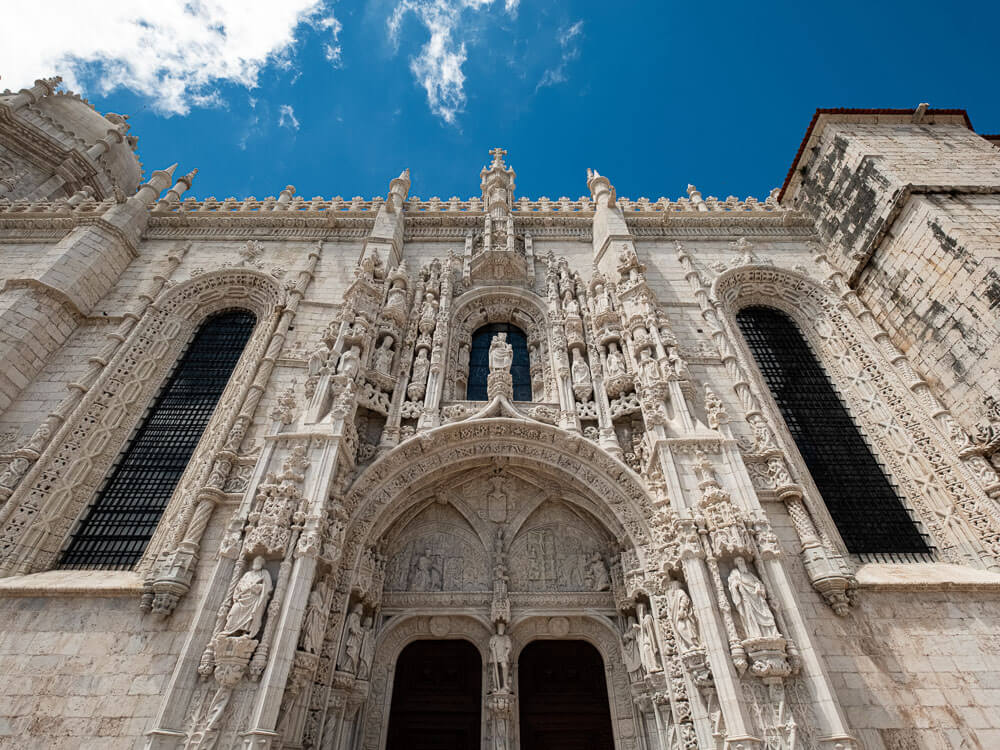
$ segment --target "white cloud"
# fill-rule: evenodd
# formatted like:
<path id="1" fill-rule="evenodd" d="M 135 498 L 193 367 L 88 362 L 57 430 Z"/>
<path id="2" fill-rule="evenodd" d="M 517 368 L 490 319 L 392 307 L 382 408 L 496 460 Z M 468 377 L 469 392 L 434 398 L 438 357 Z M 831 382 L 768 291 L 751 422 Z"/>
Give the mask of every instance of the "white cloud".
<path id="1" fill-rule="evenodd" d="M 582 33 L 583 21 L 580 20 L 569 26 L 560 28 L 557 34 L 557 40 L 562 51 L 559 63 L 554 67 L 546 70 L 536 87 L 536 91 L 541 88 L 558 84 L 566 81 L 566 68 L 568 63 L 576 59 L 581 55 L 577 42 Z"/>
<path id="2" fill-rule="evenodd" d="M 155 108 L 166 114 L 186 114 L 192 106 L 210 106 L 219 102 L 214 86 L 223 81 L 254 88 L 260 71 L 268 64 L 290 65 L 300 24 L 307 23 L 315 28 L 331 30 L 334 44 L 342 26 L 323 5 L 326 0 L 140 0 L 104 3 L 99 6 L 74 0 L 48 0 L 44 2 L 5 2 L 0 32 L 0 68 L 4 85 L 16 90 L 39 77 L 62 74 L 69 89 L 92 89 L 104 94 L 122 86 L 151 99 Z"/>
<path id="3" fill-rule="evenodd" d="M 295 116 L 294 109 L 290 104 L 281 104 L 279 107 L 279 119 L 278 123 L 279 127 L 287 127 L 293 130 L 297 131 L 301 125 Z"/>
<path id="4" fill-rule="evenodd" d="M 395 8 L 388 22 L 390 40 L 398 49 L 400 27 L 405 16 L 412 12 L 431 35 L 418 54 L 410 59 L 410 69 L 426 92 L 430 111 L 452 125 L 465 106 L 466 98 L 464 87 L 465 79 L 462 67 L 467 58 L 465 41 L 460 39 L 463 12 L 488 9 L 494 0 L 402 0 Z M 516 11 L 519 0 L 505 0 L 505 11 L 513 15 Z"/>
<path id="5" fill-rule="evenodd" d="M 322 19 L 317 26 L 322 30 L 329 31 L 332 37 L 332 42 L 328 42 L 324 44 L 324 53 L 327 60 L 336 68 L 342 67 L 342 49 L 339 43 L 339 35 L 342 30 L 342 25 L 336 18 L 331 15 Z"/>

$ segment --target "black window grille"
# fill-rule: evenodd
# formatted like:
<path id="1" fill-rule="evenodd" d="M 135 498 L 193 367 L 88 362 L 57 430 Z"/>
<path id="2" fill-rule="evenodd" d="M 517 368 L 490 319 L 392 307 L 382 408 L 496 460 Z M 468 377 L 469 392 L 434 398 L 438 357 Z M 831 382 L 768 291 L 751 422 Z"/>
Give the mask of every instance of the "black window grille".
<path id="1" fill-rule="evenodd" d="M 473 334 L 470 352 L 467 400 L 487 400 L 487 382 L 489 371 L 488 357 L 490 345 L 495 334 L 506 333 L 513 350 L 513 362 L 511 370 L 513 383 L 514 401 L 532 401 L 529 357 L 526 336 L 522 330 L 510 323 L 492 323 L 477 329 Z"/>
<path id="2" fill-rule="evenodd" d="M 96 498 L 81 521 L 62 556 L 59 567 L 82 569 L 129 569 L 139 560 L 157 525 L 163 511 L 194 451 L 255 325 L 255 317 L 247 311 L 227 311 L 207 319 L 201 326 L 151 406 L 132 439 L 121 453 Z"/>
<path id="3" fill-rule="evenodd" d="M 835 389 L 794 321 L 782 312 L 768 307 L 748 307 L 736 314 L 737 322 L 798 448 L 849 551 L 858 554 L 886 553 L 923 554 L 930 552 L 927 542 L 908 513 Z"/>

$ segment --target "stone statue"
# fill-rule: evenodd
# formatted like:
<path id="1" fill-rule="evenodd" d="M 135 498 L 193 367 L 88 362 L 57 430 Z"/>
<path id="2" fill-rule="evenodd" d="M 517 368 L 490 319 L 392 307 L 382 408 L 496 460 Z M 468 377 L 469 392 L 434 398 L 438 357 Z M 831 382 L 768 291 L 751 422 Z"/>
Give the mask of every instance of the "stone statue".
<path id="1" fill-rule="evenodd" d="M 497 631 L 489 640 L 489 655 L 488 659 L 493 680 L 494 690 L 498 692 L 510 691 L 511 687 L 510 678 L 510 658 L 512 650 L 512 644 L 510 636 L 505 633 L 505 625 L 503 621 L 499 621 L 496 625 Z"/>
<path id="2" fill-rule="evenodd" d="M 427 350 L 421 347 L 413 364 L 411 380 L 412 383 L 426 383 L 430 363 L 428 357 Z"/>
<path id="3" fill-rule="evenodd" d="M 406 289 L 401 279 L 397 279 L 393 282 L 388 294 L 386 307 L 405 309 L 406 297 Z"/>
<path id="4" fill-rule="evenodd" d="M 648 673 L 661 672 L 662 668 L 660 657 L 660 651 L 654 618 L 650 612 L 646 611 L 641 617 L 641 623 L 639 635 L 640 652 L 643 665 Z"/>
<path id="5" fill-rule="evenodd" d="M 640 627 L 633 616 L 629 616 L 622 638 L 623 648 L 623 657 L 630 681 L 635 682 L 643 677 L 643 663 L 640 648 Z"/>
<path id="6" fill-rule="evenodd" d="M 353 674 L 357 674 L 365 633 L 362 620 L 363 604 L 357 603 L 346 619 L 343 654 L 338 667 L 343 671 Z"/>
<path id="7" fill-rule="evenodd" d="M 361 649 L 359 666 L 357 675 L 359 679 L 367 679 L 370 677 L 375 651 L 375 638 L 376 636 L 373 618 L 369 616 L 364 619 L 363 626 L 364 632 L 362 645 Z"/>
<path id="8" fill-rule="evenodd" d="M 337 374 L 345 376 L 352 379 L 356 376 L 360 368 L 361 363 L 360 358 L 360 348 L 356 345 L 352 345 L 350 349 L 342 354 L 337 367 Z"/>
<path id="9" fill-rule="evenodd" d="M 762 582 L 749 569 L 744 559 L 736 556 L 735 561 L 736 567 L 729 573 L 728 582 L 731 597 L 743 623 L 747 639 L 780 637 L 780 634 L 776 625 L 775 618 L 766 600 L 766 591 Z"/>
<path id="10" fill-rule="evenodd" d="M 680 357 L 676 350 L 672 348 L 669 353 L 669 361 L 673 370 L 677 377 L 687 380 L 691 377 L 686 361 Z"/>
<path id="11" fill-rule="evenodd" d="M 640 355 L 639 370 L 644 380 L 648 384 L 660 381 L 662 376 L 657 362 L 652 357 L 649 349 L 643 349 Z"/>
<path id="12" fill-rule="evenodd" d="M 574 347 L 573 352 L 573 360 L 571 370 L 573 384 L 591 386 L 591 372 L 587 362 L 583 358 L 580 350 Z"/>
<path id="13" fill-rule="evenodd" d="M 489 351 L 489 368 L 491 372 L 496 372 L 509 373 L 513 360 L 513 349 L 506 339 L 507 334 L 502 332 L 497 334 L 493 337 Z"/>
<path id="14" fill-rule="evenodd" d="M 374 366 L 377 371 L 387 374 L 391 373 L 391 369 L 394 353 L 392 348 L 394 341 L 393 336 L 386 335 L 374 354 Z"/>
<path id="15" fill-rule="evenodd" d="M 608 312 L 610 309 L 610 300 L 603 284 L 598 283 L 594 287 L 593 294 L 595 314 L 599 315 Z"/>
<path id="16" fill-rule="evenodd" d="M 701 647 L 697 621 L 694 616 L 692 603 L 690 597 L 677 580 L 670 583 L 669 599 L 670 615 L 680 652 L 683 653 Z"/>
<path id="17" fill-rule="evenodd" d="M 317 587 L 310 593 L 303 624 L 302 639 L 302 647 L 304 651 L 314 654 L 319 653 L 324 634 L 325 620 L 325 591 L 323 587 Z"/>
<path id="18" fill-rule="evenodd" d="M 425 548 L 423 552 L 416 555 L 411 567 L 408 578 L 408 591 L 440 591 L 443 587 L 441 572 L 435 565 L 430 548 Z"/>
<path id="19" fill-rule="evenodd" d="M 587 562 L 587 579 L 590 586 L 593 591 L 607 591 L 611 589 L 611 584 L 606 565 L 600 553 L 596 551 Z"/>
<path id="20" fill-rule="evenodd" d="M 570 290 L 566 290 L 563 296 L 562 304 L 564 313 L 567 315 L 580 316 L 580 309 L 577 301 Z"/>
<path id="21" fill-rule="evenodd" d="M 626 375 L 627 373 L 624 358 L 618 347 L 617 342 L 611 341 L 609 345 L 606 361 L 608 376 L 612 378 Z"/>
<path id="22" fill-rule="evenodd" d="M 250 571 L 246 571 L 239 580 L 234 590 L 232 604 L 221 633 L 225 636 L 248 636 L 252 639 L 259 632 L 270 594 L 273 588 L 272 580 L 270 574 L 265 568 L 265 558 L 258 556 L 253 559 Z"/>
<path id="23" fill-rule="evenodd" d="M 330 348 L 323 342 L 311 353 L 308 362 L 308 376 L 316 376 L 320 375 L 322 370 L 325 366 L 330 356 Z"/>

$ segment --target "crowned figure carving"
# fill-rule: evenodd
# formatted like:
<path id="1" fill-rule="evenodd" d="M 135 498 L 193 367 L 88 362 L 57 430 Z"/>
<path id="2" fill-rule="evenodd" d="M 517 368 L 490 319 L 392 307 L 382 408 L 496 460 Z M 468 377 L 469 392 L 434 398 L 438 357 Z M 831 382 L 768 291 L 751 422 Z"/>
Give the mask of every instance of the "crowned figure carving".
<path id="1" fill-rule="evenodd" d="M 502 396 L 513 401 L 513 382 L 510 370 L 513 363 L 513 348 L 507 341 L 507 334 L 501 331 L 492 338 L 488 356 L 489 372 L 487 386 L 488 398 L 492 399 L 497 396 Z"/>

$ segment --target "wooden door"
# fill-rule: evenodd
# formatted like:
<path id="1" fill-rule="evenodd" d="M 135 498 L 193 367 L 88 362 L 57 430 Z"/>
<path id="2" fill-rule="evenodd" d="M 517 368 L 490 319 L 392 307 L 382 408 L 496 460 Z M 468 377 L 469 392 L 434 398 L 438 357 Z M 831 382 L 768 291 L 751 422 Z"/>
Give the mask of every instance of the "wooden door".
<path id="1" fill-rule="evenodd" d="M 482 662 L 478 651 L 470 642 L 459 640 L 429 640 L 412 642 L 401 652 L 396 665 L 388 731 L 387 750 L 480 750 L 482 687 Z"/>
<path id="2" fill-rule="evenodd" d="M 519 658 L 518 675 L 521 750 L 614 750 L 614 745 L 604 666 L 599 652 L 591 645 L 583 641 L 535 641 L 525 647 Z"/>

